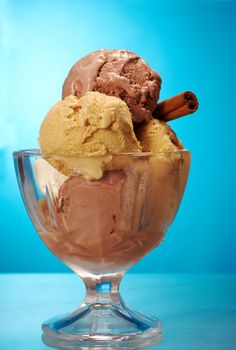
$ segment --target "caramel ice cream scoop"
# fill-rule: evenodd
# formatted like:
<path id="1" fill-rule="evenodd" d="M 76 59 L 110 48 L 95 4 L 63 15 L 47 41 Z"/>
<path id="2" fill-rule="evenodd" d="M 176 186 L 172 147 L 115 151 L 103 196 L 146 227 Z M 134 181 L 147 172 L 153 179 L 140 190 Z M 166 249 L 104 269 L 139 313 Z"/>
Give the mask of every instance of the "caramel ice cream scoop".
<path id="1" fill-rule="evenodd" d="M 141 144 L 143 152 L 154 152 L 152 153 L 161 152 L 170 152 L 180 150 L 184 148 L 181 142 L 178 138 L 176 134 L 166 122 L 154 119 L 139 127 L 136 132 L 136 135 Z"/>
<path id="2" fill-rule="evenodd" d="M 74 96 L 69 96 L 57 103 L 48 113 L 42 123 L 39 135 L 39 141 L 40 147 L 43 153 L 57 156 L 54 159 L 50 158 L 50 163 L 66 176 L 74 175 L 70 169 L 76 170 L 78 167 L 78 173 L 82 174 L 89 179 L 98 179 L 103 175 L 103 171 L 112 159 L 111 154 L 116 154 L 124 152 L 141 152 L 141 148 L 133 129 L 131 114 L 125 102 L 118 98 L 113 96 L 108 96 L 98 92 L 88 92 L 80 98 Z M 79 156 L 90 156 L 94 158 L 84 160 L 83 157 L 75 158 Z M 110 168 L 114 169 L 117 166 L 113 164 Z M 59 156 L 67 156 L 65 165 L 65 158 Z"/>

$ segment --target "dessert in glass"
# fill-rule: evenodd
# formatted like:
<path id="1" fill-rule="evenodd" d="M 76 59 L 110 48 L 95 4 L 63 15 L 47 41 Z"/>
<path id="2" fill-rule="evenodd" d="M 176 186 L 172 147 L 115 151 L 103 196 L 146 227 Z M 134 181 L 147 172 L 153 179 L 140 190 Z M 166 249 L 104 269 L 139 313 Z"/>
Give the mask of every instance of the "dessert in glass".
<path id="1" fill-rule="evenodd" d="M 32 149 L 13 152 L 17 178 L 24 203 L 34 226 L 43 241 L 51 251 L 83 280 L 86 288 L 85 298 L 77 310 L 64 316 L 55 317 L 42 324 L 44 343 L 54 347 L 71 349 L 106 348 L 124 348 L 135 349 L 154 344 L 161 339 L 161 321 L 155 317 L 144 315 L 129 308 L 122 299 L 119 293 L 119 285 L 124 274 L 138 261 L 161 243 L 168 228 L 174 220 L 184 192 L 189 172 L 191 155 L 183 146 L 172 129 L 163 120 L 173 119 L 194 111 L 192 96 L 188 91 L 188 97 L 182 94 L 163 104 L 157 104 L 161 81 L 159 76 L 142 60 L 136 55 L 124 50 L 100 50 L 87 56 L 73 67 L 63 86 L 63 99 L 53 106 L 44 119 L 40 129 L 39 138 L 40 149 Z"/>
<path id="2" fill-rule="evenodd" d="M 158 319 L 141 314 L 128 308 L 121 298 L 119 292 L 119 284 L 126 271 L 151 250 L 160 244 L 168 227 L 172 222 L 182 198 L 189 170 L 190 153 L 184 150 L 169 153 L 119 154 L 112 157 L 123 166 L 118 170 L 107 170 L 100 180 L 87 180 L 81 174 L 77 174 L 80 164 L 80 158 L 69 159 L 73 164 L 75 172 L 61 184 L 57 171 L 49 168 L 50 178 L 42 191 L 38 185 L 46 172 L 35 174 L 35 164 L 58 161 L 67 163 L 68 159 L 56 156 L 44 155 L 36 150 L 14 152 L 14 156 L 18 180 L 24 202 L 31 219 L 41 238 L 52 252 L 83 279 L 86 287 L 86 296 L 80 307 L 73 313 L 47 321 L 43 325 L 44 339 L 47 344 L 59 347 L 91 346 L 95 344 L 108 345 L 114 348 L 126 345 L 134 349 L 155 343 L 160 335 L 162 325 Z M 56 188 L 59 182 L 60 188 Z"/>

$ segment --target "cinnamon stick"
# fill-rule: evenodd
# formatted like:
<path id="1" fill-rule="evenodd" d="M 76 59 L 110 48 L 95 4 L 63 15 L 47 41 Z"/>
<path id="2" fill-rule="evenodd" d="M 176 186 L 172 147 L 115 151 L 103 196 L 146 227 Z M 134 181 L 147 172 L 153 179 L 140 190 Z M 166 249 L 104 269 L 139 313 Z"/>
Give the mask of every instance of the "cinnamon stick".
<path id="1" fill-rule="evenodd" d="M 157 119 L 163 120 L 167 122 L 195 112 L 198 108 L 198 102 L 197 98 L 193 92 L 189 91 L 185 91 L 175 96 L 165 100 L 160 103 L 158 103 L 156 108 L 153 113 L 153 117 Z"/>

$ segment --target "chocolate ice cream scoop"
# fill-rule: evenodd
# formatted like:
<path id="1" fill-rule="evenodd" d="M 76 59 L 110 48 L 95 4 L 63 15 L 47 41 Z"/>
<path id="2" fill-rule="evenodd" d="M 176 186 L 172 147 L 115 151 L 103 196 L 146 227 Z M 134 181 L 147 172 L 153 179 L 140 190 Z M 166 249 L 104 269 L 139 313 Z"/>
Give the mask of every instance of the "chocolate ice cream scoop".
<path id="1" fill-rule="evenodd" d="M 127 160 L 123 169 L 108 171 L 98 180 L 87 180 L 81 175 L 69 177 L 61 186 L 58 192 L 54 195 L 50 189 L 50 184 L 48 184 L 48 195 L 38 203 L 42 224 L 38 231 L 41 237 L 52 252 L 63 260 L 69 266 L 78 272 L 78 268 L 95 274 L 104 273 L 113 273 L 119 271 L 124 271 L 131 266 L 161 242 L 168 227 L 172 222 L 178 208 L 186 184 L 190 162 L 190 155 L 185 151 L 141 156 L 126 154 Z"/>
<path id="2" fill-rule="evenodd" d="M 146 174 L 139 174 L 135 171 L 126 175 L 122 169 L 105 173 L 102 179 L 89 181 L 80 176 L 70 177 L 61 187 L 53 205 L 49 205 L 44 198 L 40 203 L 39 208 L 44 220 L 46 231 L 39 233 L 42 238 L 51 250 L 71 267 L 78 265 L 85 270 L 93 271 L 95 273 L 121 271 L 130 266 L 158 244 L 164 234 L 164 229 L 146 230 L 143 215 L 143 202 L 146 195 L 147 185 L 144 181 Z M 52 224 L 50 218 L 52 218 L 56 229 Z"/>
<path id="3" fill-rule="evenodd" d="M 147 65 L 147 63 L 134 53 L 126 50 L 107 50 L 103 49 L 91 53 L 85 56 L 75 63 L 71 69 L 64 83 L 63 88 L 62 97 L 73 95 L 80 97 L 88 91 L 98 91 L 107 95 L 119 97 L 126 102 L 132 114 L 133 122 L 149 121 L 152 117 L 152 112 L 155 110 L 159 96 L 161 85 L 161 77 Z"/>

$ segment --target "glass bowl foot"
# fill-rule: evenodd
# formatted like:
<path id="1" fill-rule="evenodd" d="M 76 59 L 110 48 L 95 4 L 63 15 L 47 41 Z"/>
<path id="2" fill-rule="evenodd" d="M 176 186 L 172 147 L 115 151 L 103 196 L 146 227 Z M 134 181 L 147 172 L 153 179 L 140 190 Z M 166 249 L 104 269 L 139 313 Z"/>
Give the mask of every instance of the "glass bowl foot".
<path id="1" fill-rule="evenodd" d="M 95 303 L 93 304 L 82 306 L 73 313 L 65 316 L 53 318 L 47 321 L 42 325 L 43 333 L 42 339 L 47 345 L 58 348 L 71 349 L 97 349 L 101 348 L 108 349 L 139 349 L 145 347 L 151 346 L 161 341 L 162 336 L 161 333 L 162 326 L 160 320 L 155 318 L 146 316 L 135 311 L 128 309 L 124 304 L 116 305 Z"/>

